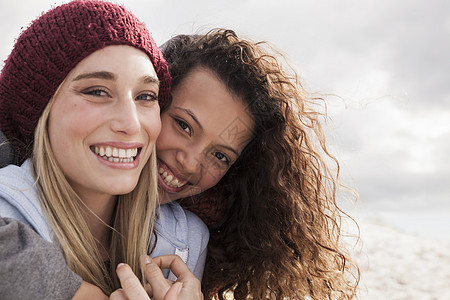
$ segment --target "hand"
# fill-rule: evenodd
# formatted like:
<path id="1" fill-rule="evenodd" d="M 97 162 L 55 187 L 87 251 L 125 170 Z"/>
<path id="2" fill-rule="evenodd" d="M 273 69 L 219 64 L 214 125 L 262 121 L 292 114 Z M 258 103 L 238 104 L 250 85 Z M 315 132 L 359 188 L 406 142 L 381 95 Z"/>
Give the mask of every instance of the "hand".
<path id="1" fill-rule="evenodd" d="M 139 280 L 133 272 L 129 265 L 125 264 L 119 264 L 117 267 L 116 272 L 118 276 L 121 283 L 122 288 L 115 291 L 110 295 L 110 300 L 150 300 L 150 298 Z"/>
<path id="2" fill-rule="evenodd" d="M 183 300 L 196 300 L 203 299 L 203 295 L 201 292 L 201 283 L 189 269 L 179 256 L 175 255 L 165 255 L 163 256 L 159 256 L 152 259 L 148 256 L 146 263 L 146 267 L 145 276 L 151 287 L 153 294 L 153 299 L 176 300 L 176 299 Z M 177 278 L 177 281 L 171 286 L 169 282 L 164 277 L 160 269 L 170 269 Z"/>
<path id="3" fill-rule="evenodd" d="M 157 257 L 152 259 L 148 256 L 146 262 L 145 277 L 151 287 L 153 300 L 199 300 L 203 299 L 200 282 L 190 271 L 185 263 L 176 255 L 166 255 Z M 110 295 L 110 299 L 115 300 L 149 300 L 150 298 L 142 285 L 129 266 L 125 264 L 119 264 L 117 268 L 117 274 L 121 283 L 122 287 Z M 173 285 L 166 280 L 161 272 L 161 268 L 170 269 L 178 279 Z"/>

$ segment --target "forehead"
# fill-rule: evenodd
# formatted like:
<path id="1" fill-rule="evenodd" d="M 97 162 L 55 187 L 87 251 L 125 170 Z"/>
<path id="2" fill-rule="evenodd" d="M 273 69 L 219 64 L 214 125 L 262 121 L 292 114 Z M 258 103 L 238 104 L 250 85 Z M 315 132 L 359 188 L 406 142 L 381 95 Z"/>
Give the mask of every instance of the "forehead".
<path id="1" fill-rule="evenodd" d="M 125 77 L 139 73 L 145 73 L 156 78 L 156 72 L 150 59 L 145 52 L 129 45 L 111 45 L 98 50 L 92 53 L 79 62 L 71 71 L 68 76 L 85 72 L 89 72 L 93 70 L 107 70 L 116 73 Z"/>
<path id="2" fill-rule="evenodd" d="M 191 110 L 196 117 L 203 128 L 204 133 L 208 135 L 218 142 L 235 147 L 240 152 L 245 146 L 251 138 L 254 124 L 253 120 L 243 100 L 229 91 L 225 84 L 211 71 L 205 68 L 196 68 L 187 77 L 182 80 L 172 93 L 173 97 L 173 101 L 171 107 L 175 109 L 181 108 Z"/>

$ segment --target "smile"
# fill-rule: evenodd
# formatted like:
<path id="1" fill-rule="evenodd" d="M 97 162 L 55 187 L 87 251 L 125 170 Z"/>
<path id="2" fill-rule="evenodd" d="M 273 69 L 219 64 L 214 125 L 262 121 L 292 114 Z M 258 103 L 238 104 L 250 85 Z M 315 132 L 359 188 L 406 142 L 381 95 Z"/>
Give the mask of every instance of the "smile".
<path id="1" fill-rule="evenodd" d="M 176 188 L 180 188 L 184 186 L 187 182 L 183 182 L 182 180 L 177 178 L 174 174 L 160 166 L 158 171 L 159 171 L 160 176 L 163 180 L 169 187 Z"/>
<path id="2" fill-rule="evenodd" d="M 138 148 L 125 149 L 108 146 L 90 146 L 91 150 L 96 154 L 106 160 L 111 162 L 118 163 L 132 163 L 136 157 L 138 152 Z"/>

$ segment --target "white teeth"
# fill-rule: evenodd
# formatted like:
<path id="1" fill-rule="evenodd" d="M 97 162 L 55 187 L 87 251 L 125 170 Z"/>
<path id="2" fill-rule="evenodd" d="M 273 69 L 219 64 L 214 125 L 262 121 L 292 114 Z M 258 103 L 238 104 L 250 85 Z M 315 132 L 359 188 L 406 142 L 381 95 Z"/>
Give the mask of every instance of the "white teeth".
<path id="1" fill-rule="evenodd" d="M 133 162 L 137 154 L 138 150 L 137 148 L 128 149 L 109 147 L 111 146 L 96 146 L 91 148 L 96 154 L 102 157 L 102 158 L 111 162 L 129 163 Z"/>
<path id="2" fill-rule="evenodd" d="M 168 175 L 168 174 L 163 168 L 159 168 L 159 173 L 163 179 L 165 183 L 166 183 L 170 186 L 175 188 L 179 188 L 185 185 L 185 183 L 182 183 L 172 175 Z"/>

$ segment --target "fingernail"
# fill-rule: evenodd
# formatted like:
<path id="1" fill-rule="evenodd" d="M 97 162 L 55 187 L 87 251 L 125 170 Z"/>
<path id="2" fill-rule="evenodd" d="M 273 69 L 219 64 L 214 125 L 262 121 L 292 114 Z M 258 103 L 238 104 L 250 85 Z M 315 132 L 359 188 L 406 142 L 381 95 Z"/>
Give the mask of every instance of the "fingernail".
<path id="1" fill-rule="evenodd" d="M 152 262 L 152 261 L 151 257 L 147 255 L 145 259 L 145 263 L 148 264 Z"/>
<path id="2" fill-rule="evenodd" d="M 119 268 L 125 265 L 124 263 L 119 263 L 117 266 L 117 268 Z"/>
<path id="3" fill-rule="evenodd" d="M 183 284 L 181 281 L 178 287 L 177 294 L 178 296 L 181 292 Z"/>

